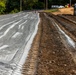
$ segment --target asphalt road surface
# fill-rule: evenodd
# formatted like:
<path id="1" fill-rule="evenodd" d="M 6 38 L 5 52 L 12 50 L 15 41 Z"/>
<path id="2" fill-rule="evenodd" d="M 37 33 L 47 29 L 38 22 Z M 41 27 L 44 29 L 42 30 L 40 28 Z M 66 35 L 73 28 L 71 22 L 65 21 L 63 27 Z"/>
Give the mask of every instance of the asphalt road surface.
<path id="1" fill-rule="evenodd" d="M 15 69 L 23 54 L 25 45 L 26 45 L 29 40 L 35 29 L 35 27 L 38 21 L 38 13 L 32 12 L 22 12 L 15 14 L 1 15 L 0 18 L 0 75 L 11 75 L 11 72 Z"/>

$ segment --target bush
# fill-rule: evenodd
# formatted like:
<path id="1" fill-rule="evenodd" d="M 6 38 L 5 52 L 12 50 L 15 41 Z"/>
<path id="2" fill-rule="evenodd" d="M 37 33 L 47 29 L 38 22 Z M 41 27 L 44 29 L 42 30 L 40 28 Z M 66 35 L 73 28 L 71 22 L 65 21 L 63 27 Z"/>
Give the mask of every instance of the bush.
<path id="1" fill-rule="evenodd" d="M 20 11 L 17 9 L 15 9 L 10 12 L 12 13 L 16 13 Z"/>
<path id="2" fill-rule="evenodd" d="M 33 7 L 35 9 L 43 9 L 44 7 L 44 3 L 42 2 L 36 2 Z"/>
<path id="3" fill-rule="evenodd" d="M 5 3 L 4 2 L 0 2 L 0 14 L 4 13 L 5 9 Z"/>

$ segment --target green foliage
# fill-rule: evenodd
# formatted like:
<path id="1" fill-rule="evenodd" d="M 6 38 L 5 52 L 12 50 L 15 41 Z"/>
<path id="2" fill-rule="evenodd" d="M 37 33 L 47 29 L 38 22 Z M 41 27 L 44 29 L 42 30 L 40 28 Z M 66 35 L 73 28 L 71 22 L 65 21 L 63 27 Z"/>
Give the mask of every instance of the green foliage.
<path id="1" fill-rule="evenodd" d="M 6 11 L 8 12 L 12 12 L 10 11 L 14 12 L 16 8 L 19 12 L 20 7 L 19 9 L 20 5 L 20 0 L 7 0 L 6 3 Z"/>
<path id="2" fill-rule="evenodd" d="M 36 2 L 33 6 L 34 9 L 43 9 L 44 7 L 44 3 L 42 2 Z"/>
<path id="3" fill-rule="evenodd" d="M 15 13 L 20 11 L 20 1 L 21 1 L 22 6 L 22 10 L 26 10 L 37 9 L 44 9 L 45 7 L 46 2 L 45 4 L 46 0 L 4 0 L 0 0 L 0 14 L 5 13 L 5 12 L 8 13 Z M 68 1 L 70 0 L 47 0 L 48 2 L 48 8 L 51 8 L 51 5 L 64 5 L 70 2 Z M 75 2 L 76 4 L 76 0 L 71 0 L 73 5 Z"/>
<path id="4" fill-rule="evenodd" d="M 0 1 L 0 14 L 4 13 L 5 7 L 5 3 Z"/>
<path id="5" fill-rule="evenodd" d="M 39 1 L 37 0 L 24 0 L 23 5 L 23 9 L 33 9 L 33 6 Z"/>
<path id="6" fill-rule="evenodd" d="M 60 10 L 57 9 L 52 9 L 48 10 L 44 10 L 44 12 L 56 12 Z"/>
<path id="7" fill-rule="evenodd" d="M 16 13 L 20 11 L 17 9 L 15 9 L 10 12 L 12 13 Z"/>

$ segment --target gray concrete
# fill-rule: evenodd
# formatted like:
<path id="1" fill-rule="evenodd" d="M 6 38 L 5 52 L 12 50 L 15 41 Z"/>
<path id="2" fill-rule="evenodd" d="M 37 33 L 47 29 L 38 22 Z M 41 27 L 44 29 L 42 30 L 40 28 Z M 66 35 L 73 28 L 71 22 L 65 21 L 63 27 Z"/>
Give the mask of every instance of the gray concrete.
<path id="1" fill-rule="evenodd" d="M 24 50 L 24 48 L 26 44 L 29 40 L 30 39 L 26 39 L 30 36 L 30 38 L 32 34 L 34 31 L 36 23 L 37 25 L 38 19 L 38 13 L 32 12 L 21 12 L 16 14 L 12 14 L 4 15 L 0 16 L 0 75 L 10 75 L 9 71 L 10 72 L 15 69 L 19 61 L 20 60 Z"/>

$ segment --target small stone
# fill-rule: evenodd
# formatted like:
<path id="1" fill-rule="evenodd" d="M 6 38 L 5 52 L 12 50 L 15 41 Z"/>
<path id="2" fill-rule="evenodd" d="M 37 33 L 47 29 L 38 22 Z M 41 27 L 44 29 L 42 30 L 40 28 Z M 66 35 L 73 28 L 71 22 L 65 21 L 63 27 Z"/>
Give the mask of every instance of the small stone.
<path id="1" fill-rule="evenodd" d="M 67 66 L 65 63 L 64 66 Z"/>

